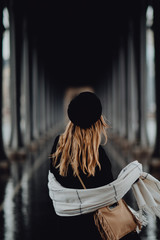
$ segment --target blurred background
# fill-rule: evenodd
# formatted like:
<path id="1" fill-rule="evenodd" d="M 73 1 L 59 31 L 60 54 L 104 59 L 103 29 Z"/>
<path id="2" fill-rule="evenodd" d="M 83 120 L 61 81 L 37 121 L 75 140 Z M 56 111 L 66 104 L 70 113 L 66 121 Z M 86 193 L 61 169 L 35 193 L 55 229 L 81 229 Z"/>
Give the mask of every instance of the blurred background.
<path id="1" fill-rule="evenodd" d="M 160 0 L 117 0 L 91 3 L 84 1 L 71 3 L 67 1 L 57 3 L 47 0 L 22 0 L 1 0 L 0 5 L 0 141 L 0 239 L 6 240 L 31 239 L 48 239 L 52 235 L 56 239 L 55 213 L 48 195 L 47 182 L 47 176 L 49 168 L 49 155 L 56 135 L 62 132 L 68 120 L 66 112 L 69 101 L 77 94 L 83 91 L 91 91 L 96 93 L 102 101 L 104 115 L 110 125 L 108 142 L 106 150 L 112 162 L 114 177 L 128 163 L 136 159 L 143 164 L 145 170 L 160 180 L 160 30 Z M 148 215 L 149 224 L 141 233 L 142 240 L 160 240 L 160 221 Z M 133 196 L 131 192 L 127 197 L 128 204 L 136 207 Z"/>

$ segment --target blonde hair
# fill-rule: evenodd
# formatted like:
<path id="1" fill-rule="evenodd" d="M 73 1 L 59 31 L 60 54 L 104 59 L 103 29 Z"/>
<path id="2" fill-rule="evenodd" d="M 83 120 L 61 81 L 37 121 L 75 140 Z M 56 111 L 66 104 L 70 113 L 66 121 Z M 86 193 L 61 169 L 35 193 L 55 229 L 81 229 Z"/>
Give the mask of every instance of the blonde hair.
<path id="1" fill-rule="evenodd" d="M 67 126 L 65 132 L 60 136 L 56 152 L 51 155 L 53 159 L 53 165 L 59 168 L 59 172 L 61 176 L 66 176 L 68 171 L 68 167 L 70 164 L 73 170 L 73 175 L 76 176 L 79 172 L 79 167 L 83 172 L 84 174 L 88 174 L 88 176 L 95 175 L 95 169 L 97 165 L 101 170 L 101 166 L 99 160 L 99 146 L 101 142 L 101 133 L 103 133 L 105 140 L 104 145 L 107 141 L 107 135 L 106 130 L 109 126 L 105 121 L 102 115 L 101 115 L 100 119 L 89 128 L 85 129 L 80 128 L 80 127 L 75 125 L 70 121 Z M 60 156 L 60 161 L 58 165 L 56 165 L 59 158 Z"/>

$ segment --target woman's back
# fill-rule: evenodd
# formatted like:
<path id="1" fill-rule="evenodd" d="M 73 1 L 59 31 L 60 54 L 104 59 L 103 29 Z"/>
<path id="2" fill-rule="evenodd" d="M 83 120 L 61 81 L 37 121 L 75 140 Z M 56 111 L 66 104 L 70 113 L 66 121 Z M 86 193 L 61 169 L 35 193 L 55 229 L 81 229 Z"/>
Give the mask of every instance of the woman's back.
<path id="1" fill-rule="evenodd" d="M 79 174 L 83 181 L 87 189 L 88 188 L 93 188 L 105 185 L 113 181 L 113 177 L 111 169 L 111 164 L 109 159 L 104 150 L 102 146 L 100 144 L 99 149 L 99 161 L 101 165 L 101 171 L 97 166 L 95 172 L 95 176 L 89 176 L 89 178 L 87 174 L 85 174 L 80 170 Z M 59 173 L 59 169 L 53 166 L 52 161 L 51 159 L 50 168 L 51 172 L 53 173 L 59 183 L 63 186 L 69 188 L 75 188 L 79 189 L 83 188 L 78 178 L 79 177 L 74 176 L 73 173 L 71 166 L 68 167 L 68 171 L 67 176 L 61 176 Z M 53 145 L 51 153 L 52 155 L 56 150 L 57 145 L 59 138 L 59 136 L 57 136 Z"/>
<path id="2" fill-rule="evenodd" d="M 94 213 L 89 213 L 91 214 L 79 215 L 81 216 L 68 217 L 64 217 L 56 216 L 57 226 L 58 236 L 57 234 L 57 239 L 80 239 L 89 237 L 90 239 L 95 240 L 101 239 L 100 235 L 94 223 L 93 214 Z M 96 166 L 95 176 L 91 176 L 89 177 L 86 175 L 81 171 L 79 173 L 87 189 L 88 188 L 93 188 L 105 185 L 113 181 L 113 177 L 111 169 L 111 164 L 102 146 L 100 144 L 99 149 L 99 159 L 101 166 L 101 170 L 97 167 Z M 54 175 L 59 183 L 64 187 L 68 188 L 81 189 L 83 188 L 78 178 L 78 177 L 73 176 L 73 171 L 70 165 L 68 169 L 68 173 L 65 177 L 60 175 L 59 172 L 58 168 L 54 167 L 51 160 L 50 166 L 50 170 Z M 58 141 L 59 140 L 59 136 L 56 137 L 51 153 L 53 154 L 56 150 Z"/>

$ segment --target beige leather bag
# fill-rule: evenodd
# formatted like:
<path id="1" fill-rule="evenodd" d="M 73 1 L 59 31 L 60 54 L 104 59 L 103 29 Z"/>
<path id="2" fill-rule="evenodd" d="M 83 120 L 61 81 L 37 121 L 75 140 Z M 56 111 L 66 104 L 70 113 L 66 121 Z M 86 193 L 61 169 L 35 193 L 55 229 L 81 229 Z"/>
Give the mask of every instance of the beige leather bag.
<path id="1" fill-rule="evenodd" d="M 114 240 L 118 240 L 122 238 L 124 236 L 131 232 L 136 231 L 137 225 L 141 230 L 141 225 L 140 223 L 135 217 L 132 213 L 123 199 L 117 202 L 117 206 L 112 208 L 113 204 L 112 206 L 108 206 L 101 208 L 95 212 L 94 216 L 94 220 L 97 227 L 101 235 L 102 239 L 107 240 L 105 239 Z"/>
<path id="2" fill-rule="evenodd" d="M 141 225 L 140 223 L 133 214 L 130 210 L 127 205 L 123 199 L 121 199 L 116 203 L 110 206 L 103 207 L 99 209 L 94 213 L 94 217 L 95 225 L 96 225 L 103 240 L 118 240 L 120 239 L 129 233 L 135 231 L 136 231 L 137 226 L 140 230 L 141 229 Z M 84 189 L 86 189 L 86 188 L 81 178 L 78 176 L 79 179 Z"/>

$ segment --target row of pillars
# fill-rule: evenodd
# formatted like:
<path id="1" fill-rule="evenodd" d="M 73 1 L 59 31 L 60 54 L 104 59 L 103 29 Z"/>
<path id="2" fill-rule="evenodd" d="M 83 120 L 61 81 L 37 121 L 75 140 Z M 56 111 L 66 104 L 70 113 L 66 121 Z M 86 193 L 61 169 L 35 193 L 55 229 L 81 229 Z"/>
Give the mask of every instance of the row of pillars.
<path id="1" fill-rule="evenodd" d="M 26 20 L 20 21 L 16 15 L 12 6 L 9 9 L 10 21 L 10 92 L 11 124 L 11 136 L 9 145 L 9 149 L 15 152 L 26 147 L 31 146 L 31 143 L 38 141 L 40 138 L 50 134 L 55 126 L 58 126 L 63 118 L 62 104 L 62 99 L 61 95 L 63 94 L 54 83 L 54 79 L 52 79 L 45 70 L 43 59 L 34 39 L 33 40 L 29 33 L 29 29 Z M 0 104 L 0 163 L 5 162 L 7 158 L 2 135 L 2 81 L 3 83 L 2 74 L 2 48 L 0 48 L 0 97 L 1 95 Z M 3 9 L 1 6 L 0 13 L 1 18 L 0 21 L 0 45 L 2 46 L 3 27 L 2 20 L 2 13 Z M 22 125 L 22 118 L 23 120 L 23 128 Z"/>
<path id="2" fill-rule="evenodd" d="M 156 107 L 156 125 L 157 127 L 155 144 L 153 148 L 149 148 L 147 132 L 147 84 L 146 71 L 147 73 L 146 64 L 146 13 L 147 5 L 143 5 L 137 8 L 136 19 L 131 18 L 130 22 L 128 25 L 127 34 L 122 36 L 118 47 L 113 57 L 111 71 L 108 72 L 103 82 L 103 89 L 99 87 L 99 94 L 102 96 L 104 108 L 104 114 L 107 118 L 111 126 L 113 135 L 114 135 L 120 138 L 118 144 L 123 141 L 128 143 L 127 146 L 131 146 L 130 150 L 133 146 L 141 152 L 149 152 L 152 158 L 160 159 L 160 104 L 159 106 L 160 98 L 160 70 L 159 66 L 160 58 L 160 17 L 159 13 L 160 9 L 160 1 L 153 1 L 154 17 L 153 29 L 154 33 L 155 59 L 155 85 Z"/>
<path id="3" fill-rule="evenodd" d="M 30 144 L 33 140 L 37 140 L 56 125 L 63 118 L 62 113 L 63 106 L 62 105 L 63 93 L 55 82 L 45 70 L 45 66 L 41 52 L 37 45 L 38 40 L 34 38 L 30 32 L 27 21 L 23 17 L 23 21 L 16 15 L 13 6 L 9 6 L 10 22 L 11 55 L 10 59 L 11 77 L 10 82 L 11 90 L 10 94 L 11 108 L 11 133 L 10 148 L 16 150 Z M 137 9 L 136 16 L 131 18 L 126 31 L 122 33 L 121 40 L 117 46 L 111 60 L 112 70 L 107 73 L 107 76 L 101 85 L 104 88 L 100 92 L 104 107 L 104 113 L 110 122 L 114 133 L 126 139 L 130 142 L 135 143 L 144 148 L 147 148 L 146 119 L 146 40 L 146 1 L 143 0 Z M 153 0 L 154 16 L 155 59 L 155 70 L 156 100 L 157 112 L 156 116 L 157 130 L 156 142 L 154 152 L 154 157 L 160 157 L 160 115 L 159 98 L 160 86 L 159 82 L 160 75 L 159 60 L 160 46 L 159 42 L 160 36 L 159 15 L 160 5 L 159 1 Z M 0 161 L 6 158 L 2 135 L 2 117 L 0 115 L 0 146 L 1 150 L 0 157 Z M 1 96 L 0 105 L 0 114 L 2 115 L 2 51 L 0 54 L 0 92 Z M 2 15 L 3 9 L 1 5 L 0 14 L 1 17 L 0 22 L 1 25 L 0 30 L 0 43 L 2 46 L 2 36 L 3 32 Z M 22 104 L 21 99 L 22 95 L 24 99 L 24 110 L 21 109 Z M 22 115 L 25 124 L 22 130 L 21 123 Z"/>

